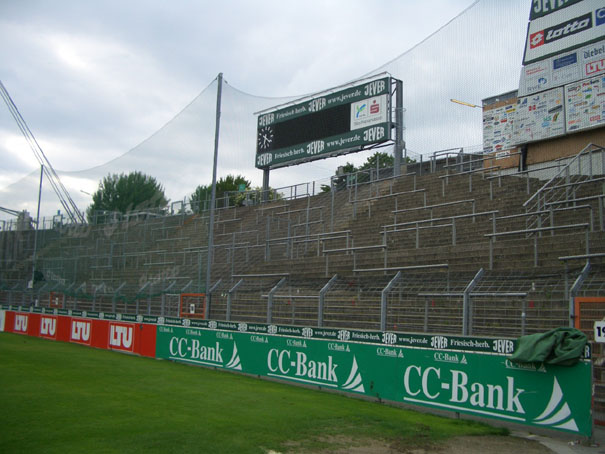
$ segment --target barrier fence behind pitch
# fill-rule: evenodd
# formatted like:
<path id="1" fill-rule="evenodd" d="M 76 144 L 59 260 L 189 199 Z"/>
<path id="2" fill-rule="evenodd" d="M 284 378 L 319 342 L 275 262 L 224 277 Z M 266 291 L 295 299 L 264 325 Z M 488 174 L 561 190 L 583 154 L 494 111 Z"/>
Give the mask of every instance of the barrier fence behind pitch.
<path id="1" fill-rule="evenodd" d="M 515 340 L 503 339 L 396 333 L 390 332 L 328 329 L 261 324 L 236 323 L 196 319 L 186 319 L 3 305 L 0 310 L 0 331 L 15 333 L 121 351 L 152 357 L 224 369 L 406 404 L 416 405 L 577 434 L 589 437 L 592 433 L 591 398 L 591 365 L 588 359 L 569 367 L 540 364 L 521 365 L 512 362 L 507 358 L 515 349 Z M 591 357 L 587 347 L 585 358 Z"/>

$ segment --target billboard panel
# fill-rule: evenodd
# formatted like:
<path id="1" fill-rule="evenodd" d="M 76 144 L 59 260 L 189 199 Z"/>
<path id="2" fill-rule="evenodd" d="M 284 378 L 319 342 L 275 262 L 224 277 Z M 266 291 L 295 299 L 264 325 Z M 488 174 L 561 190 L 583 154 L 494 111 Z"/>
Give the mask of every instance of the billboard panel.
<path id="1" fill-rule="evenodd" d="M 605 39 L 572 51 L 530 64 L 522 68 L 519 86 L 519 95 L 524 96 L 560 86 L 605 73 Z"/>
<path id="2" fill-rule="evenodd" d="M 601 0 L 584 0 L 557 9 L 553 12 L 531 20 L 528 26 L 523 63 L 525 65 L 571 50 L 601 39 L 605 33 L 605 8 Z"/>
<path id="3" fill-rule="evenodd" d="M 554 2 L 552 1 L 547 1 L 533 0 L 530 12 L 530 21 L 553 13 L 562 9 L 583 1 L 584 0 L 567 0 Z"/>
<path id="4" fill-rule="evenodd" d="M 484 109 L 483 114 L 483 151 L 486 153 L 496 152 L 513 148 L 513 127 L 516 108 L 517 108 L 515 100 L 512 100 L 505 105 L 491 109 Z"/>
<path id="5" fill-rule="evenodd" d="M 506 354 L 480 353 L 465 349 L 447 350 L 451 338 L 444 336 L 426 336 L 429 342 L 423 348 L 398 346 L 400 333 L 382 332 L 375 343 L 353 342 L 349 330 L 339 330 L 340 340 L 322 340 L 312 338 L 314 329 L 303 328 L 307 337 L 301 337 L 249 332 L 241 323 L 237 331 L 220 330 L 173 326 L 158 326 L 156 354 L 158 358 L 240 372 L 371 397 L 479 416 L 589 436 L 591 432 L 591 368 L 589 362 L 581 361 L 572 367 L 555 366 L 546 364 L 518 364 L 510 361 Z M 464 343 L 474 347 L 476 340 L 466 339 Z M 503 340 L 512 347 L 514 342 Z"/>
<path id="6" fill-rule="evenodd" d="M 364 146 L 385 142 L 391 139 L 391 77 L 386 77 L 356 85 L 336 92 L 327 93 L 299 103 L 259 115 L 257 129 L 256 167 L 265 169 L 280 167 L 360 150 Z"/>
<path id="7" fill-rule="evenodd" d="M 518 98 L 513 127 L 513 143 L 518 144 L 541 140 L 554 137 L 565 134 L 564 105 L 563 88 L 561 87 L 534 95 Z"/>
<path id="8" fill-rule="evenodd" d="M 605 123 L 605 74 L 597 77 L 585 80 L 565 86 L 566 112 L 566 126 L 567 132 L 572 132 L 604 125 Z"/>

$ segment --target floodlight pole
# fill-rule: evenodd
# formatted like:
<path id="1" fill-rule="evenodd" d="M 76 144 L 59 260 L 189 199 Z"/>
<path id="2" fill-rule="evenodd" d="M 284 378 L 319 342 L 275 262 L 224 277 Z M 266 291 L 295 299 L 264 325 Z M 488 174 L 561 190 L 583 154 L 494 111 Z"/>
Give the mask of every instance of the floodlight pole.
<path id="1" fill-rule="evenodd" d="M 39 188 L 38 200 L 36 222 L 36 228 L 34 236 L 34 247 L 32 259 L 32 269 L 31 288 L 33 289 L 35 283 L 36 263 L 38 237 L 38 233 L 40 220 L 40 210 L 42 190 L 43 177 L 44 169 L 44 165 L 41 165 L 40 179 Z"/>
<path id="2" fill-rule="evenodd" d="M 207 314 L 210 314 L 210 307 L 211 303 L 210 299 L 209 290 L 211 278 L 211 273 L 213 250 L 214 236 L 213 232 L 214 228 L 214 222 L 216 198 L 217 165 L 220 123 L 222 90 L 223 74 L 219 72 L 217 79 L 217 98 L 216 111 L 215 134 L 214 156 L 210 211 L 209 218 L 208 246 L 207 255 L 206 281 L 205 286 L 207 298 L 206 307 Z"/>
<path id="3" fill-rule="evenodd" d="M 396 138 L 395 136 L 394 159 L 394 176 L 401 176 L 401 168 L 402 152 L 405 146 L 403 138 L 403 87 L 402 81 L 395 79 L 396 89 L 395 129 Z"/>

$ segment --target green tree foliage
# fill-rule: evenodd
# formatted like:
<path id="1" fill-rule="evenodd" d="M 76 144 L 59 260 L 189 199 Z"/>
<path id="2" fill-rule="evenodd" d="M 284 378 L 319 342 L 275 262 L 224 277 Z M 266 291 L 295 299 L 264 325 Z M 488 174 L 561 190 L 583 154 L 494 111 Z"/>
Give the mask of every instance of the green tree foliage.
<path id="1" fill-rule="evenodd" d="M 226 177 L 222 177 L 217 180 L 216 187 L 216 198 L 218 207 L 226 207 L 227 203 L 231 206 L 241 206 L 244 200 L 244 196 L 240 190 L 243 186 L 246 191 L 250 189 L 251 185 L 250 181 L 240 175 L 227 175 Z M 190 198 L 191 207 L 194 212 L 199 213 L 209 208 L 210 205 L 212 185 L 199 185 L 191 195 Z"/>
<path id="2" fill-rule="evenodd" d="M 394 168 L 394 157 L 392 154 L 385 152 L 376 152 L 367 158 L 366 162 L 359 167 L 355 167 L 353 164 L 348 162 L 343 168 L 343 176 L 336 176 L 333 181 L 338 190 L 345 188 L 347 180 L 349 174 L 356 174 L 356 181 L 359 183 L 370 181 L 370 173 L 377 169 Z M 330 185 L 322 185 L 321 188 L 322 192 L 326 192 L 330 191 Z M 410 163 L 415 162 L 415 161 L 406 156 L 405 162 Z"/>
<path id="3" fill-rule="evenodd" d="M 132 211 L 163 209 L 168 203 L 162 185 L 156 181 L 156 179 L 141 172 L 137 171 L 127 174 L 117 174 L 109 175 L 100 182 L 98 190 L 92 195 L 93 203 L 87 208 L 87 217 L 90 223 L 95 221 L 95 213 L 97 211 L 107 211 L 125 213 Z M 99 217 L 96 221 L 99 222 Z"/>
<path id="4" fill-rule="evenodd" d="M 389 168 L 394 166 L 394 159 L 393 155 L 385 152 L 377 152 L 372 155 L 368 157 L 366 161 L 358 170 L 360 171 L 379 168 Z"/>

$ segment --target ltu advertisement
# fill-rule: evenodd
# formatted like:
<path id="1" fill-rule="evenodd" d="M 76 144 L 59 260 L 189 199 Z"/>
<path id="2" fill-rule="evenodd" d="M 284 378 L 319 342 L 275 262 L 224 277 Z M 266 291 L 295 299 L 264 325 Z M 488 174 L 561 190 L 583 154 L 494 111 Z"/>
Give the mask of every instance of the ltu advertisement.
<path id="1" fill-rule="evenodd" d="M 293 337 L 170 326 L 158 326 L 156 354 L 158 358 L 239 371 L 250 374 L 281 379 L 303 384 L 360 394 L 393 401 L 429 407 L 587 435 L 591 433 L 590 403 L 591 399 L 590 364 L 583 361 L 572 367 L 514 364 L 503 355 L 406 347 Z M 439 336 L 442 343 L 446 338 Z"/>

